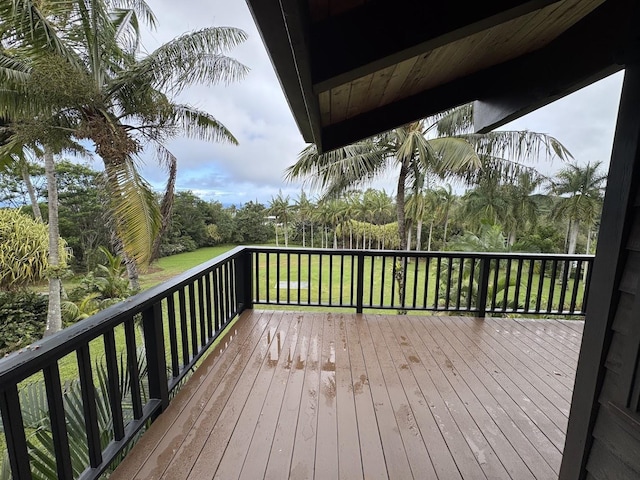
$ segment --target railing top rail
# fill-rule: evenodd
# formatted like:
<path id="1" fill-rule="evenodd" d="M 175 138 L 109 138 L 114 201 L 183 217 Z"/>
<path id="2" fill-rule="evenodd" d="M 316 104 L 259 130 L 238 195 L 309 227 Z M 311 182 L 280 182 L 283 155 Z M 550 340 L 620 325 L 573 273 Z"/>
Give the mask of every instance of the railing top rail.
<path id="1" fill-rule="evenodd" d="M 40 340 L 0 360 L 0 375 L 4 385 L 10 385 L 20 381 L 40 371 L 54 359 L 58 359 L 75 351 L 79 345 L 85 344 L 102 335 L 110 329 L 118 325 L 131 316 L 141 312 L 199 277 L 204 273 L 238 256 L 245 250 L 244 246 L 239 246 L 181 274 L 163 283 L 108 308 L 49 337 Z"/>
<path id="2" fill-rule="evenodd" d="M 481 252 L 459 251 L 424 251 L 402 250 L 334 249 L 299 247 L 252 246 L 246 246 L 246 250 L 253 252 L 262 253 L 270 252 L 277 253 L 301 253 L 341 255 L 389 256 L 397 257 L 401 256 L 442 258 L 453 257 L 493 258 L 506 259 L 529 259 L 531 258 L 552 260 L 556 259 L 561 260 L 586 260 L 593 259 L 595 255 L 581 254 L 557 254 L 541 253 L 519 252 Z"/>

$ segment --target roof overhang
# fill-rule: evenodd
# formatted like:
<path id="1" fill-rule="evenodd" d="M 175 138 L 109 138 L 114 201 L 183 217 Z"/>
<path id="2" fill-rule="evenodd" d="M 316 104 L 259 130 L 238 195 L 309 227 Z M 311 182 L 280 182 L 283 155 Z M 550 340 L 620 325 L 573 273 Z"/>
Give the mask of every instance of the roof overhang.
<path id="1" fill-rule="evenodd" d="M 622 68 L 630 12 L 638 6 L 636 0 L 495 0 L 491 2 L 470 2 L 462 10 L 457 2 L 429 2 L 417 0 L 247 0 L 304 139 L 317 145 L 320 151 L 327 151 L 476 99 L 476 127 L 483 131 L 497 127 Z"/>

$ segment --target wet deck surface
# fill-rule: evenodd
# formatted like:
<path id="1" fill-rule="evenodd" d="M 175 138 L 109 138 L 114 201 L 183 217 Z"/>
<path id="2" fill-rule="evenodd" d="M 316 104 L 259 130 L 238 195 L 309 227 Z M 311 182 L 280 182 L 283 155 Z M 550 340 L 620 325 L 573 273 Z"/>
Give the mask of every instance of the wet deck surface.
<path id="1" fill-rule="evenodd" d="M 476 319 L 465 317 L 390 316 L 262 311 L 244 313 L 224 345 L 210 355 L 116 471 L 112 479 L 304 478 L 333 479 L 379 478 L 498 479 L 557 479 L 563 448 L 583 322 L 550 320 Z"/>

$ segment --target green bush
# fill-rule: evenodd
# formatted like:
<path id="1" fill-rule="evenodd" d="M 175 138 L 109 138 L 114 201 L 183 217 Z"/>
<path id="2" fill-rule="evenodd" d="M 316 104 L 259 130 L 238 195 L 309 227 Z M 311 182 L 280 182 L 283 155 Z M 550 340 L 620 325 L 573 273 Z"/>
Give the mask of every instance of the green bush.
<path id="1" fill-rule="evenodd" d="M 0 337 L 0 355 L 4 356 L 8 353 L 26 346 L 41 338 L 45 329 L 47 312 L 48 297 L 37 293 L 24 290 L 12 292 L 0 292 Z"/>

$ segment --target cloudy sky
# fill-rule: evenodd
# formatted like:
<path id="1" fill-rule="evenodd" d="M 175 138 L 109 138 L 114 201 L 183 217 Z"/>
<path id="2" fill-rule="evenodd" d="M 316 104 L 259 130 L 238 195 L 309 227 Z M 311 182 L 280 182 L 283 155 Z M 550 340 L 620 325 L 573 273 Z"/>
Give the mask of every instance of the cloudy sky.
<path id="1" fill-rule="evenodd" d="M 295 162 L 298 153 L 305 145 L 291 114 L 260 37 L 244 0 L 148 0 L 158 19 L 158 30 L 144 34 L 143 43 L 147 51 L 183 33 L 209 26 L 235 26 L 247 32 L 249 40 L 229 54 L 251 68 L 245 80 L 235 84 L 210 87 L 197 86 L 182 93 L 179 100 L 209 112 L 228 127 L 240 142 L 239 146 L 207 143 L 177 138 L 168 147 L 179 159 L 177 188 L 181 190 L 191 190 L 207 200 L 218 200 L 225 204 L 240 204 L 252 199 L 267 203 L 280 189 L 294 199 L 300 191 L 300 184 L 286 184 L 282 176 L 285 168 Z M 524 129 L 551 134 L 561 141 L 572 153 L 578 162 L 609 161 L 622 78 L 619 73 L 503 127 L 507 129 Z M 152 159 L 144 159 L 144 177 L 160 188 L 165 179 L 164 172 L 157 167 Z M 539 165 L 548 174 L 563 167 L 560 161 Z M 388 191 L 393 190 L 393 182 L 388 180 Z"/>

